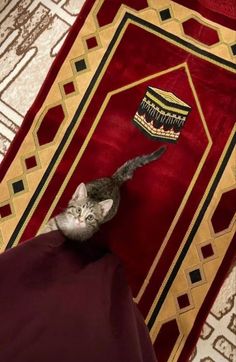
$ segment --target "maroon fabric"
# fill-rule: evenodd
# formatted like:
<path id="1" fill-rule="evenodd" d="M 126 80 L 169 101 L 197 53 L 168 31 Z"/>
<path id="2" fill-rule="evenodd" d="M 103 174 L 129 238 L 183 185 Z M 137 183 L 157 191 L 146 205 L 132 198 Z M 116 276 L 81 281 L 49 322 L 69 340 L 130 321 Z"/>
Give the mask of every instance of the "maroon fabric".
<path id="1" fill-rule="evenodd" d="M 178 3 L 188 8 L 190 8 L 199 13 L 206 18 L 210 20 L 220 24 L 226 27 L 236 30 L 235 13 L 235 0 L 227 0 L 228 3 L 221 3 L 222 6 L 219 6 L 220 0 L 196 0 L 192 1 L 186 0 L 174 0 L 174 2 Z M 224 7 L 224 12 L 223 10 Z"/>
<path id="2" fill-rule="evenodd" d="M 108 0 L 104 0 L 99 9 L 97 16 L 98 23 L 100 27 L 111 23 L 116 15 L 121 5 L 124 5 L 133 9 L 138 10 L 136 11 L 141 10 L 147 7 L 147 1 L 145 0 L 134 1 L 132 0 L 111 0 L 113 1 Z"/>
<path id="3" fill-rule="evenodd" d="M 59 232 L 52 232 L 45 235 L 39 236 L 0 255 L 0 273 L 1 277 L 0 292 L 0 360 L 6 362 L 50 362 L 54 361 L 77 362 L 118 361 L 149 362 L 156 361 L 146 326 L 132 299 L 130 290 L 125 280 L 122 266 L 116 256 L 93 247 L 93 240 L 82 248 L 77 248 L 72 242 L 65 240 Z"/>
<path id="4" fill-rule="evenodd" d="M 223 193 L 211 219 L 211 221 L 213 228 L 216 234 L 217 233 L 223 231 L 227 228 L 230 227 L 230 223 L 232 222 L 234 215 L 236 207 L 236 189 L 232 189 L 228 191 Z M 224 217 L 221 216 L 223 215 Z"/>
<path id="5" fill-rule="evenodd" d="M 202 43 L 210 46 L 219 42 L 219 37 L 217 31 L 208 26 L 205 25 L 197 19 L 192 18 L 183 22 L 182 24 L 184 31 L 185 34 L 188 35 L 194 39 L 195 39 Z"/>

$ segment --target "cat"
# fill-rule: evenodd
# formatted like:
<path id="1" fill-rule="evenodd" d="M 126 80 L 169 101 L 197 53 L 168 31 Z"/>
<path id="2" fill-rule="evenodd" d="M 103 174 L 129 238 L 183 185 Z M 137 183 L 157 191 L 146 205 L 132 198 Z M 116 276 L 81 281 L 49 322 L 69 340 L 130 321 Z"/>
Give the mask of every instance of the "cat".
<path id="1" fill-rule="evenodd" d="M 119 187 L 126 181 L 132 178 L 135 170 L 159 158 L 165 151 L 167 147 L 163 146 L 162 147 L 150 154 L 139 156 L 126 162 L 110 177 L 97 179 L 86 184 L 80 183 L 69 202 L 67 207 L 63 212 L 49 220 L 42 232 L 45 233 L 54 230 L 60 230 L 64 236 L 70 239 L 82 242 L 92 237 L 94 233 L 98 230 L 100 225 L 112 219 L 116 214 L 118 209 L 120 198 Z"/>

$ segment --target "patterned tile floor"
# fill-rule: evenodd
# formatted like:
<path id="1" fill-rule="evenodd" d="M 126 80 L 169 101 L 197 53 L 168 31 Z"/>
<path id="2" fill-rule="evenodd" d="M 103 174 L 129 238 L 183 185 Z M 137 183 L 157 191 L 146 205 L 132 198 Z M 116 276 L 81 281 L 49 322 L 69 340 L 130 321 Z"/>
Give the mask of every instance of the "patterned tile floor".
<path id="1" fill-rule="evenodd" d="M 1 96 L 0 101 L 0 161 L 1 161 L 21 124 L 25 114 L 35 98 L 46 75 L 53 61 L 65 39 L 67 33 L 70 27 L 73 23 L 81 8 L 84 1 L 72 0 L 0 0 L 0 92 Z"/>
<path id="2" fill-rule="evenodd" d="M 0 135 L 0 161 L 2 160 L 9 146 L 22 123 L 25 114 L 35 98 L 46 75 L 66 36 L 70 27 L 73 23 L 83 4 L 84 0 L 0 0 L 0 7 Z M 215 362 L 236 361 L 236 267 L 234 267 L 225 282 L 213 306 L 205 324 L 196 347 L 190 360 L 194 362 Z"/>

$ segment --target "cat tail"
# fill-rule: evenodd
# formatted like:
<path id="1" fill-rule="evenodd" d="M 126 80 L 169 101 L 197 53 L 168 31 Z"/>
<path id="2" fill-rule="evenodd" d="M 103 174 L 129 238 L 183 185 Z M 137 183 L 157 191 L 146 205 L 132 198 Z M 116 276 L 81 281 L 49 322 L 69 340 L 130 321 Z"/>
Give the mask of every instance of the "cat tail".
<path id="1" fill-rule="evenodd" d="M 112 178 L 116 183 L 120 185 L 127 180 L 131 179 L 133 176 L 134 171 L 138 168 L 143 166 L 161 157 L 161 156 L 166 150 L 166 146 L 162 146 L 157 150 L 150 154 L 145 155 L 136 157 L 136 158 L 130 160 L 125 163 L 119 168 L 117 170 L 112 176 Z"/>

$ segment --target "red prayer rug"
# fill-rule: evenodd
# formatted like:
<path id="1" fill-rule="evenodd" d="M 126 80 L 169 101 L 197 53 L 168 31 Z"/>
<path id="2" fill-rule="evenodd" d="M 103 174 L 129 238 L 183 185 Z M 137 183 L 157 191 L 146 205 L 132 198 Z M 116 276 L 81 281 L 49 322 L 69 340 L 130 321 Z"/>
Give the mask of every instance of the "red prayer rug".
<path id="1" fill-rule="evenodd" d="M 136 172 L 134 179 L 123 186 L 119 212 L 115 219 L 103 226 L 96 238 L 98 242 L 106 245 L 121 258 L 135 299 L 148 325 L 158 361 L 186 361 L 195 344 L 202 325 L 235 255 L 235 170 L 234 153 L 235 139 L 234 130 L 236 78 L 236 48 L 234 24 L 231 17 L 218 11 L 214 11 L 202 1 L 196 3 L 200 6 L 190 8 L 186 1 L 113 1 L 92 1 L 88 0 L 71 30 L 19 132 L 1 166 L 1 250 L 7 249 L 37 234 L 50 217 L 60 211 L 66 204 L 79 182 L 110 175 L 126 160 L 137 155 L 150 152 L 164 144 L 168 144 L 167 152 L 160 160 Z"/>

